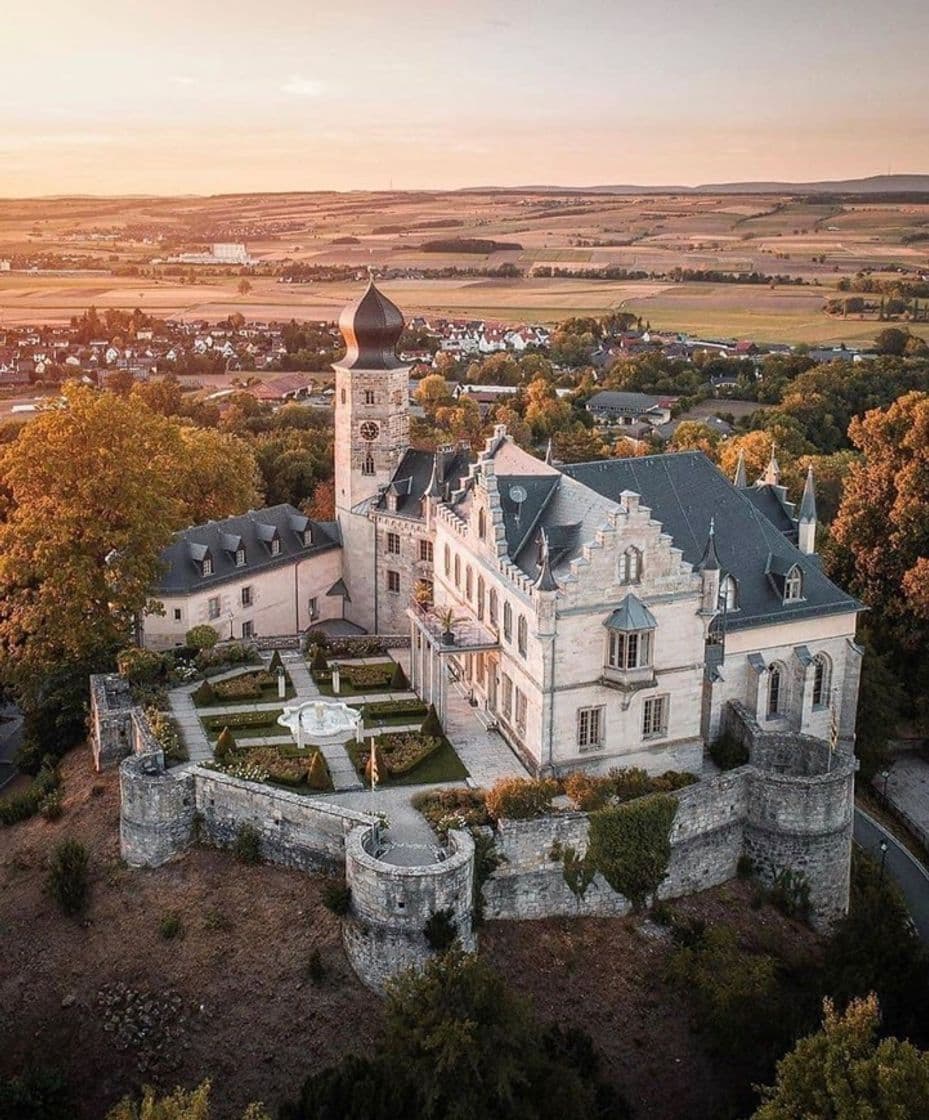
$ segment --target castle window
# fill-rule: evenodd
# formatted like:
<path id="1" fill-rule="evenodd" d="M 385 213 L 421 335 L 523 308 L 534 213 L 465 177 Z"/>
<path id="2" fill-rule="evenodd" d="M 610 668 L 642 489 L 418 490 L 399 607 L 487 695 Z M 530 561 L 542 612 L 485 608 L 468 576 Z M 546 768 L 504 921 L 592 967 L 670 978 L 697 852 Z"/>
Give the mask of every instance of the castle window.
<path id="1" fill-rule="evenodd" d="M 477 604 L 476 602 L 478 620 L 482 621 L 484 617 L 485 605 L 485 583 L 483 577 L 479 575 L 477 583 Z"/>
<path id="2" fill-rule="evenodd" d="M 472 601 L 473 589 L 473 572 L 471 566 L 467 564 L 465 575 L 465 589 L 466 599 L 470 602 Z"/>
<path id="3" fill-rule="evenodd" d="M 235 553 L 235 565 L 238 567 L 246 565 L 246 551 L 244 547 L 239 547 Z"/>
<path id="4" fill-rule="evenodd" d="M 489 593 L 488 602 L 488 611 L 490 624 L 496 627 L 498 619 L 498 603 L 497 592 L 492 588 Z"/>
<path id="5" fill-rule="evenodd" d="M 486 536 L 486 515 L 485 511 L 482 507 L 478 512 L 478 535 L 481 540 L 484 540 Z"/>
<path id="6" fill-rule="evenodd" d="M 340 401 L 342 405 L 346 405 L 346 389 L 343 387 L 340 392 Z"/>
<path id="7" fill-rule="evenodd" d="M 734 578 L 729 575 L 725 575 L 722 579 L 720 583 L 718 606 L 719 610 L 733 611 L 738 609 L 738 591 L 737 584 Z"/>
<path id="8" fill-rule="evenodd" d="M 251 621 L 244 621 L 242 624 L 242 639 L 249 639 L 253 637 L 255 633 L 254 628 L 254 623 Z"/>
<path id="9" fill-rule="evenodd" d="M 388 532 L 387 537 L 387 552 L 390 554 L 399 554 L 401 550 L 400 536 L 393 532 Z"/>
<path id="10" fill-rule="evenodd" d="M 369 476 L 373 476 L 375 473 L 375 464 L 373 455 L 369 452 L 365 456 L 362 462 L 361 471 L 362 475 Z"/>
<path id="11" fill-rule="evenodd" d="M 460 558 L 457 554 L 454 558 L 454 574 L 453 578 L 455 587 L 459 589 L 461 580 L 461 565 Z"/>
<path id="12" fill-rule="evenodd" d="M 814 707 L 825 707 L 829 705 L 829 695 L 831 680 L 831 667 L 828 657 L 824 654 L 817 654 L 813 662 L 813 678 L 812 701 Z"/>
<path id="13" fill-rule="evenodd" d="M 517 644 L 519 653 L 524 659 L 527 655 L 528 628 L 525 616 L 521 614 L 518 619 L 517 626 Z"/>
<path id="14" fill-rule="evenodd" d="M 513 690 L 513 684 L 512 680 L 506 673 L 502 673 L 502 715 L 509 721 L 512 714 Z"/>
<path id="15" fill-rule="evenodd" d="M 400 593 L 400 575 L 398 571 L 392 570 L 388 570 L 387 575 L 387 591 L 393 593 Z"/>
<path id="16" fill-rule="evenodd" d="M 669 703 L 669 696 L 658 696 L 646 699 L 643 706 L 643 738 L 655 738 L 665 736 L 667 732 L 667 722 Z"/>
<path id="17" fill-rule="evenodd" d="M 578 708 L 577 717 L 577 746 L 580 752 L 596 750 L 602 747 L 604 742 L 604 711 L 603 707 Z"/>
<path id="18" fill-rule="evenodd" d="M 303 530 L 302 537 L 302 542 L 305 547 L 308 547 L 312 545 L 312 529 L 308 527 Z"/>
<path id="19" fill-rule="evenodd" d="M 608 636 L 608 665 L 614 669 L 625 670 L 649 667 L 652 663 L 652 631 L 643 630 L 630 632 L 611 631 Z"/>
<path id="20" fill-rule="evenodd" d="M 174 621 L 181 621 L 182 613 L 180 608 L 175 608 L 173 614 L 174 612 Z"/>
<path id="21" fill-rule="evenodd" d="M 315 596 L 308 599 L 308 614 L 311 621 L 318 617 L 318 600 Z"/>
<path id="22" fill-rule="evenodd" d="M 784 602 L 791 602 L 800 600 L 803 596 L 803 581 L 801 569 L 795 564 L 786 575 L 784 586 Z"/>
<path id="23" fill-rule="evenodd" d="M 423 538 L 419 540 L 419 561 L 433 563 L 433 542 L 427 539 Z"/>
<path id="24" fill-rule="evenodd" d="M 774 718 L 781 714 L 784 702 L 784 694 L 782 672 L 781 666 L 773 663 L 769 668 L 767 704 L 767 718 Z"/>
<path id="25" fill-rule="evenodd" d="M 281 543 L 279 538 L 275 537 L 270 540 L 270 551 L 272 556 L 280 555 L 281 551 Z"/>
<path id="26" fill-rule="evenodd" d="M 201 563 L 201 574 L 205 577 L 213 574 L 213 562 L 211 556 L 205 555 Z"/>
<path id="27" fill-rule="evenodd" d="M 512 608 L 509 602 L 505 602 L 503 610 L 503 630 L 505 641 L 512 642 Z"/>
<path id="28" fill-rule="evenodd" d="M 483 686 L 485 679 L 485 662 L 483 653 L 478 653 L 475 658 L 475 678 L 478 684 Z"/>
<path id="29" fill-rule="evenodd" d="M 527 720 L 527 699 L 524 693 L 518 687 L 515 691 L 515 716 L 516 730 L 521 736 L 525 735 Z"/>
<path id="30" fill-rule="evenodd" d="M 444 573 L 446 577 L 449 577 L 451 569 L 451 558 L 450 547 L 446 544 L 444 547 Z"/>
<path id="31" fill-rule="evenodd" d="M 642 551 L 631 545 L 620 557 L 619 568 L 619 582 L 627 584 L 640 582 L 642 575 Z"/>
<path id="32" fill-rule="evenodd" d="M 244 608 L 252 605 L 252 589 L 250 585 L 242 588 L 241 591 L 241 604 Z"/>
<path id="33" fill-rule="evenodd" d="M 215 620 L 219 618 L 220 614 L 220 600 L 218 596 L 216 597 L 211 597 L 208 601 L 208 618 L 211 620 Z"/>
<path id="34" fill-rule="evenodd" d="M 376 402 L 375 391 L 367 388 L 364 392 L 364 401 L 365 405 L 374 405 Z"/>

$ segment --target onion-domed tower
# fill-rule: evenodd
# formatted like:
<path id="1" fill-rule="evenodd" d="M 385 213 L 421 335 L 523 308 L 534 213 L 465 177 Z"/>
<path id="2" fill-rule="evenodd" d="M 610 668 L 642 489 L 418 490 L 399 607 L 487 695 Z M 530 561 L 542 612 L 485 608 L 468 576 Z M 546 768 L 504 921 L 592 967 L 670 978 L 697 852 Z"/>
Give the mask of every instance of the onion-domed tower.
<path id="1" fill-rule="evenodd" d="M 345 615 L 368 630 L 374 623 L 374 528 L 367 509 L 380 488 L 388 483 L 409 443 L 408 371 L 395 352 L 405 323 L 400 310 L 379 291 L 372 280 L 361 297 L 343 310 L 338 323 L 346 345 L 346 356 L 335 364 L 335 506 L 342 531 L 344 580 L 349 595 Z"/>

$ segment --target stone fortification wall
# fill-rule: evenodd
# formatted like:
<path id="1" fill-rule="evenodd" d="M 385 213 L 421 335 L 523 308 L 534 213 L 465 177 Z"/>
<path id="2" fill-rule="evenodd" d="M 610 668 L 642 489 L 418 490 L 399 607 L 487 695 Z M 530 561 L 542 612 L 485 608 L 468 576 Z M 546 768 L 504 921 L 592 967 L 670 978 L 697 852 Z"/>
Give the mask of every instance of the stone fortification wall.
<path id="1" fill-rule="evenodd" d="M 132 728 L 132 717 L 135 707 L 128 683 L 117 674 L 101 674 L 90 677 L 90 717 L 92 750 L 95 770 L 100 771 L 116 766 L 131 750 Z"/>
<path id="2" fill-rule="evenodd" d="M 412 967 L 421 968 L 433 954 L 424 932 L 425 922 L 438 911 L 449 911 L 461 944 L 469 952 L 477 947 L 472 925 L 474 842 L 468 833 L 453 830 L 449 835 L 448 856 L 444 861 L 426 866 L 399 866 L 378 858 L 378 831 L 375 827 L 352 830 L 347 839 L 345 856 L 346 880 L 351 892 L 351 911 L 343 925 L 343 940 L 349 959 L 360 978 L 373 989 L 382 990 L 387 980 L 399 972 Z"/>

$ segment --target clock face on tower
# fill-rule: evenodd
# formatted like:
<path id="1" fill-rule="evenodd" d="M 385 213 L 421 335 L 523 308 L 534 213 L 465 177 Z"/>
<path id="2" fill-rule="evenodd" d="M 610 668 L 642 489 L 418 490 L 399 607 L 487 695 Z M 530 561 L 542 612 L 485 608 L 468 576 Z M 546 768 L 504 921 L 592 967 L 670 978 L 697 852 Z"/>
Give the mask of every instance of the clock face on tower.
<path id="1" fill-rule="evenodd" d="M 379 424 L 372 421 L 365 421 L 360 425 L 359 433 L 362 439 L 367 442 L 371 442 L 377 439 L 380 429 Z"/>

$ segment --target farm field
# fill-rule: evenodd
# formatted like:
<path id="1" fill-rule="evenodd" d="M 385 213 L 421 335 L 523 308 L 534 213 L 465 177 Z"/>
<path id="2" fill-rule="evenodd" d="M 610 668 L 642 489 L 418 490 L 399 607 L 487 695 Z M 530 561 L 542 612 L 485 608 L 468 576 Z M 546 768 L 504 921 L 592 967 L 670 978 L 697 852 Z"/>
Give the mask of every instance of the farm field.
<path id="1" fill-rule="evenodd" d="M 877 328 L 873 321 L 829 319 L 822 307 L 841 279 L 865 268 L 903 267 L 912 273 L 929 270 L 929 241 L 915 240 L 929 230 L 929 202 L 899 202 L 853 198 L 807 199 L 773 195 L 645 196 L 488 190 L 451 192 L 307 193 L 176 198 L 62 198 L 0 201 L 0 258 L 13 261 L 13 270 L 0 273 L 0 326 L 65 322 L 91 304 L 101 309 L 138 307 L 162 316 L 215 320 L 237 311 L 251 319 L 334 319 L 370 268 L 391 275 L 382 286 L 409 313 L 552 323 L 571 315 L 601 315 L 618 308 L 639 312 L 656 327 L 702 334 L 786 342 L 869 341 Z M 169 256 L 206 249 L 213 241 L 242 241 L 257 264 L 249 273 L 250 292 L 239 294 L 240 269 L 166 265 Z M 674 268 L 790 275 L 805 280 L 803 286 L 677 283 L 664 279 Z M 278 284 L 278 275 L 297 265 L 355 270 L 354 278 L 299 284 Z M 470 276 L 422 276 L 422 271 L 495 269 L 514 264 L 527 275 L 517 279 Z M 609 267 L 663 275 L 639 281 L 585 279 L 570 273 Z M 486 252 L 464 253 L 453 244 L 426 247 L 427 242 L 478 239 L 499 243 Z M 531 275 L 556 269 L 564 275 Z"/>

